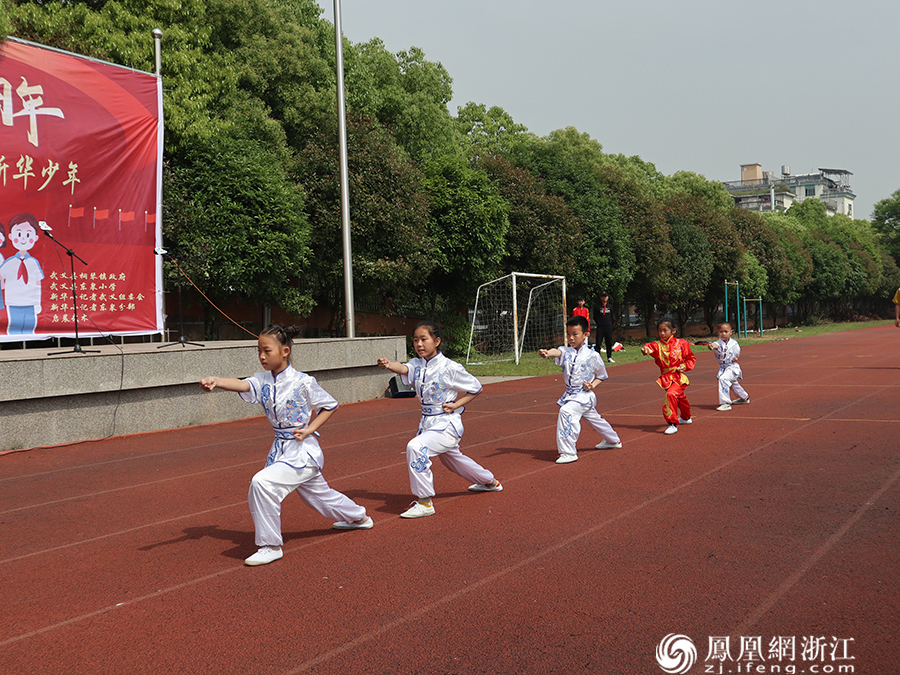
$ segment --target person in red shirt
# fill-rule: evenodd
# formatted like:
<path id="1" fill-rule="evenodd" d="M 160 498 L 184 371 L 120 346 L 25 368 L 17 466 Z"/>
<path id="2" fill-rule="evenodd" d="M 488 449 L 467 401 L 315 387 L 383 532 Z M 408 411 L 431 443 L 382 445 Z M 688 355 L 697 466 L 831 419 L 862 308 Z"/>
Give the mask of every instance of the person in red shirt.
<path id="1" fill-rule="evenodd" d="M 661 375 L 656 381 L 666 392 L 666 401 L 663 407 L 663 414 L 668 426 L 664 433 L 670 435 L 677 432 L 679 424 L 692 424 L 690 406 L 684 390 L 690 383 L 685 373 L 693 368 L 696 362 L 696 357 L 692 352 L 688 342 L 674 336 L 674 325 L 670 320 L 664 319 L 657 324 L 657 329 L 659 340 L 642 346 L 642 354 L 653 356 L 661 371 Z"/>
<path id="2" fill-rule="evenodd" d="M 590 330 L 590 322 L 589 311 L 585 304 L 585 298 L 581 295 L 577 300 L 577 305 L 572 311 L 572 316 L 581 316 L 585 318 L 588 322 L 588 333 Z"/>

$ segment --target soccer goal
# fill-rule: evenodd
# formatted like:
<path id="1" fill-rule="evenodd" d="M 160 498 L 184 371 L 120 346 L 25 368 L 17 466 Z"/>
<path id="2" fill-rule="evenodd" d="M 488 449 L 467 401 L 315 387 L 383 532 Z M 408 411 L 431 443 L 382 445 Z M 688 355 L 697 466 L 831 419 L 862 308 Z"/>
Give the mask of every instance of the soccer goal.
<path id="1" fill-rule="evenodd" d="M 481 285 L 477 290 L 466 360 L 466 364 L 482 364 L 503 361 L 515 361 L 517 365 L 523 353 L 545 348 L 549 349 L 565 343 L 566 303 L 566 283 L 565 276 L 513 273 Z"/>

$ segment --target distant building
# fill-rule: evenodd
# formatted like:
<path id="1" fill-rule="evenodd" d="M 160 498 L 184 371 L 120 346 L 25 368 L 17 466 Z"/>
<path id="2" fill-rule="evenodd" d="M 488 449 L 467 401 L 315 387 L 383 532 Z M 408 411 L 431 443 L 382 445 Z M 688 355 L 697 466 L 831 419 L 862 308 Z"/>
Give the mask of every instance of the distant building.
<path id="1" fill-rule="evenodd" d="M 741 180 L 723 183 L 734 199 L 736 205 L 748 210 L 762 212 L 788 209 L 795 201 L 800 202 L 808 198 L 815 198 L 825 204 L 828 215 L 833 215 L 838 213 L 853 217 L 853 204 L 855 196 L 849 184 L 849 177 L 853 174 L 847 170 L 819 168 L 817 173 L 791 175 L 789 166 L 782 166 L 781 176 L 775 177 L 771 172 L 763 171 L 760 164 L 741 165 Z"/>

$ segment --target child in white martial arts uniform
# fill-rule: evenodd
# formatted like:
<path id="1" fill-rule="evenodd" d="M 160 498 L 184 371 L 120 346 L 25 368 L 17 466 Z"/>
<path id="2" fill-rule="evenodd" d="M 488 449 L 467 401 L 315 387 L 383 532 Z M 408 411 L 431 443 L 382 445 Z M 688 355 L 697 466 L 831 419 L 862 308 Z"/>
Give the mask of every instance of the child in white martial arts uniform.
<path id="1" fill-rule="evenodd" d="M 408 469 L 412 493 L 418 498 L 400 517 L 416 518 L 435 514 L 432 500 L 435 494 L 431 457 L 437 456 L 448 469 L 474 483 L 468 489 L 473 492 L 499 492 L 504 488 L 492 473 L 460 452 L 459 443 L 464 431 L 461 417 L 465 406 L 483 390 L 481 384 L 459 364 L 446 358 L 439 350 L 442 340 L 439 327 L 434 322 L 422 322 L 414 329 L 413 346 L 418 358 L 411 359 L 406 365 L 383 358 L 377 360 L 378 367 L 400 375 L 404 384 L 412 385 L 421 403 L 422 415 L 416 437 L 407 444 Z"/>
<path id="2" fill-rule="evenodd" d="M 738 361 L 741 352 L 740 347 L 736 341 L 731 339 L 732 331 L 731 325 L 727 322 L 720 325 L 718 331 L 719 339 L 714 343 L 709 344 L 709 349 L 714 351 L 719 367 L 717 375 L 718 383 L 719 406 L 716 410 L 723 411 L 731 410 L 733 404 L 745 404 L 750 402 L 749 396 L 738 381 L 742 378 L 742 371 Z M 732 402 L 731 393 L 732 388 L 738 398 Z"/>
<path id="3" fill-rule="evenodd" d="M 333 528 L 344 530 L 373 528 L 374 523 L 365 510 L 343 494 L 329 487 L 321 474 L 324 457 L 316 437 L 317 431 L 332 415 L 339 404 L 310 375 L 295 370 L 290 364 L 290 353 L 296 328 L 271 325 L 264 329 L 258 340 L 259 361 L 265 371 L 246 379 L 207 377 L 199 383 L 206 392 L 216 388 L 240 393 L 241 398 L 250 403 L 262 404 L 266 415 L 273 427 L 276 437 L 267 456 L 265 468 L 258 472 L 251 481 L 248 499 L 256 531 L 255 542 L 259 550 L 244 561 L 251 566 L 268 564 L 282 557 L 281 502 L 295 489 L 305 503 L 334 522 Z"/>
<path id="4" fill-rule="evenodd" d="M 585 317 L 574 316 L 565 323 L 568 345 L 555 349 L 542 349 L 538 351 L 542 358 L 554 358 L 556 364 L 562 367 L 566 391 L 557 402 L 560 407 L 557 429 L 557 442 L 559 453 L 556 463 L 563 464 L 574 462 L 578 459 L 576 445 L 581 429 L 581 418 L 586 419 L 604 440 L 594 447 L 601 449 L 622 447 L 620 439 L 609 423 L 596 411 L 596 396 L 593 391 L 608 375 L 600 355 L 588 345 L 589 330 Z"/>

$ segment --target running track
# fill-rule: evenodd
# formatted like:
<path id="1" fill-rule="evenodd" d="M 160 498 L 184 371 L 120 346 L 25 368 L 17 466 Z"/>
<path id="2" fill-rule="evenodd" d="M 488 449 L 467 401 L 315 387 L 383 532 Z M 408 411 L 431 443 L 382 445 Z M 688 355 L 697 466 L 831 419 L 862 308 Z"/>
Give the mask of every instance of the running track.
<path id="1" fill-rule="evenodd" d="M 659 371 L 651 361 L 611 367 L 611 378 L 598 389 L 600 409 L 624 439 L 623 450 L 593 451 L 597 438 L 589 427 L 582 431 L 580 462 L 556 466 L 555 425 L 561 378 L 553 376 L 491 384 L 467 410 L 463 450 L 494 471 L 506 487 L 502 493 L 469 494 L 465 482 L 436 464 L 436 516 L 410 521 L 398 518 L 410 500 L 403 450 L 419 419 L 414 399 L 378 400 L 343 406 L 322 433 L 328 482 L 366 506 L 377 523 L 371 531 L 339 532 L 291 495 L 284 507 L 285 558 L 266 567 L 248 568 L 241 561 L 255 550 L 246 497 L 248 480 L 263 462 L 272 434 L 264 418 L 124 437 L 0 456 L 0 674 L 150 673 L 403 674 L 547 673 L 660 674 L 655 647 L 669 633 L 687 634 L 698 647 L 693 673 L 706 672 L 709 636 L 730 636 L 732 658 L 739 659 L 741 637 L 761 637 L 765 657 L 774 636 L 796 638 L 795 672 L 849 672 L 883 675 L 900 672 L 900 645 L 898 389 L 900 331 L 888 326 L 745 347 L 742 362 L 752 404 L 717 413 L 713 356 L 702 348 L 688 393 L 696 422 L 672 437 L 662 435 L 662 392 L 654 382 Z M 801 659 L 801 639 L 841 640 L 853 660 Z M 746 661 L 725 661 L 722 673 L 745 673 Z"/>

